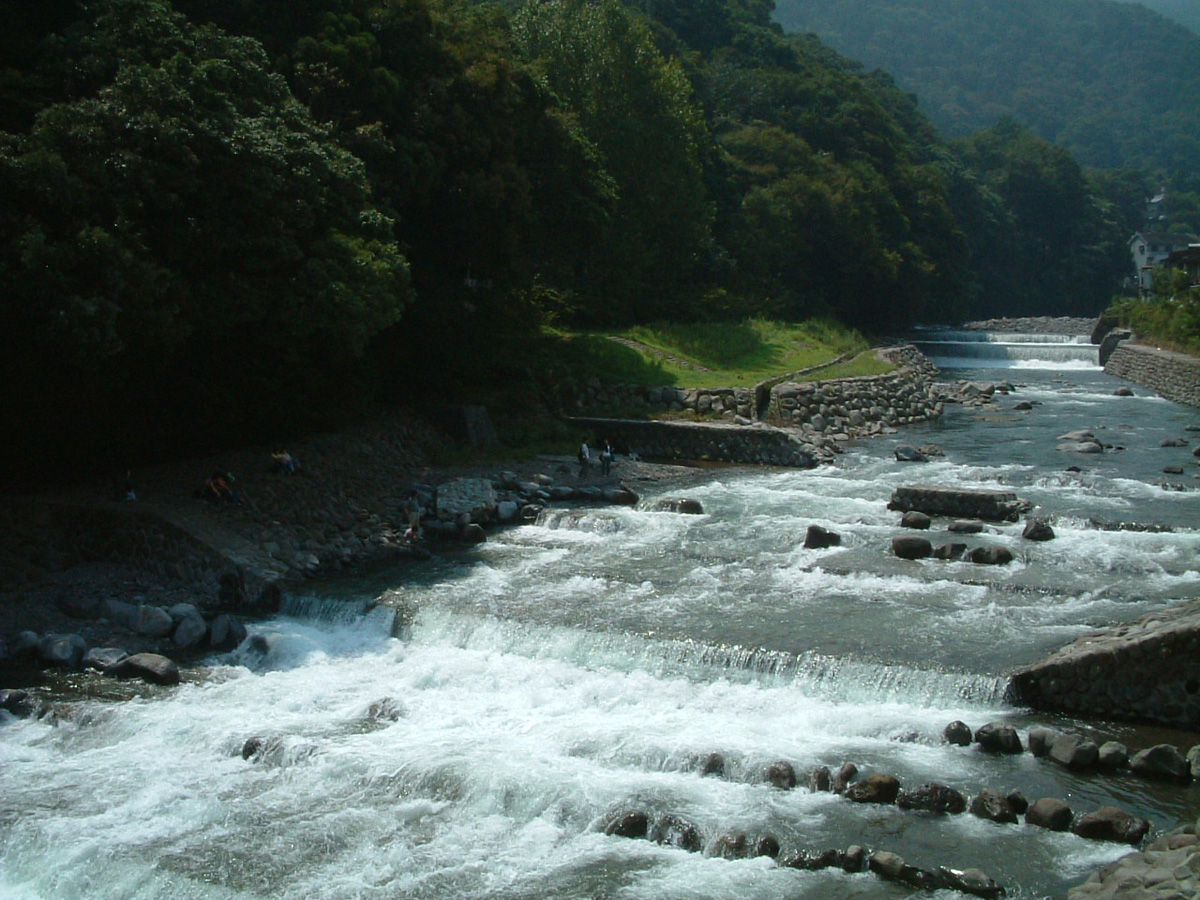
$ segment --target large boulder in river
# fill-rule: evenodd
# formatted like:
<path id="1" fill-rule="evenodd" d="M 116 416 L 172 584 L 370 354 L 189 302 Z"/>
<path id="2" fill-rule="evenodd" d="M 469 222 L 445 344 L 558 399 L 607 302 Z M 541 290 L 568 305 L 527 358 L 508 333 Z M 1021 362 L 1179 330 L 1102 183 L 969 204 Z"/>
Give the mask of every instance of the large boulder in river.
<path id="1" fill-rule="evenodd" d="M 972 799 L 970 806 L 970 812 L 977 817 L 1000 823 L 1009 823 L 1014 824 L 1018 821 L 1016 812 L 1008 799 L 994 789 L 986 788 Z"/>
<path id="2" fill-rule="evenodd" d="M 889 775 L 876 773 L 868 776 L 861 781 L 849 786 L 845 791 L 845 795 L 848 800 L 859 803 L 889 804 L 895 802 L 900 790 L 900 782 L 896 777 Z"/>
<path id="3" fill-rule="evenodd" d="M 925 530 L 930 528 L 932 522 L 931 518 L 928 514 L 915 510 L 911 510 L 903 514 L 901 522 L 902 527 L 918 530 Z"/>
<path id="4" fill-rule="evenodd" d="M 1134 754 L 1129 761 L 1129 769 L 1134 773 L 1144 777 L 1186 783 L 1191 781 L 1191 768 L 1186 758 L 1175 746 L 1168 744 L 1160 744 Z"/>
<path id="5" fill-rule="evenodd" d="M 1076 734 L 1069 733 L 1059 735 L 1050 746 L 1048 757 L 1067 768 L 1079 770 L 1092 768 L 1096 764 L 1099 755 L 1098 747 L 1094 742 Z"/>
<path id="6" fill-rule="evenodd" d="M 901 559 L 912 560 L 927 558 L 933 554 L 933 548 L 931 542 L 926 538 L 909 535 L 900 535 L 892 538 L 892 548 L 894 555 Z"/>
<path id="7" fill-rule="evenodd" d="M 908 810 L 917 810 L 940 814 L 959 814 L 966 810 L 966 799 L 962 793 L 945 785 L 936 783 L 927 783 L 913 789 L 901 791 L 896 798 L 897 807 Z"/>
<path id="8" fill-rule="evenodd" d="M 1146 819 L 1134 816 L 1116 807 L 1106 806 L 1081 817 L 1072 830 L 1074 834 L 1085 838 L 1135 844 L 1139 843 L 1149 830 L 1150 824 Z"/>
<path id="9" fill-rule="evenodd" d="M 178 664 L 166 657 L 152 653 L 139 653 L 128 657 L 117 664 L 105 670 L 105 675 L 122 679 L 139 678 L 150 683 L 161 685 L 171 685 L 179 683 L 181 679 Z"/>
<path id="10" fill-rule="evenodd" d="M 650 825 L 650 819 L 646 812 L 637 810 L 631 811 L 626 810 L 611 814 L 605 821 L 602 827 L 603 833 L 607 835 L 630 838 L 644 838 L 648 836 Z"/>
<path id="11" fill-rule="evenodd" d="M 1023 749 L 1020 738 L 1015 728 L 1005 723 L 991 722 L 980 727 L 975 733 L 975 740 L 982 750 L 989 752 L 995 752 L 1012 754 L 1021 753 Z"/>
<path id="12" fill-rule="evenodd" d="M 1027 733 L 1027 745 L 1031 754 L 1039 758 L 1047 756 L 1055 740 L 1060 736 L 1060 732 L 1044 727 L 1034 727 Z"/>
<path id="13" fill-rule="evenodd" d="M 1022 537 L 1027 540 L 1042 542 L 1051 540 L 1055 538 L 1055 533 L 1049 522 L 1042 518 L 1035 517 L 1027 520 L 1022 533 Z"/>
<path id="14" fill-rule="evenodd" d="M 1001 545 L 991 545 L 972 548 L 965 557 L 972 563 L 988 565 L 1005 565 L 1011 562 L 1014 558 L 1012 553 L 1008 548 Z"/>
<path id="15" fill-rule="evenodd" d="M 1129 755 L 1128 750 L 1124 744 L 1116 741 L 1107 741 L 1099 746 L 1097 764 L 1100 768 L 1112 770 L 1124 768 L 1128 765 Z"/>
<path id="16" fill-rule="evenodd" d="M 690 852 L 699 852 L 703 846 L 703 841 L 698 827 L 693 823 L 682 817 L 675 814 L 665 814 L 657 819 L 653 824 L 648 833 L 649 838 L 657 843 L 670 846 Z"/>
<path id="17" fill-rule="evenodd" d="M 841 545 L 841 535 L 835 532 L 830 531 L 816 524 L 808 525 L 803 546 L 807 549 L 823 549 Z"/>
<path id="18" fill-rule="evenodd" d="M 209 642 L 212 649 L 219 651 L 229 651 L 237 648 L 247 636 L 248 632 L 244 625 L 233 615 L 226 613 L 217 616 L 213 619 L 209 629 Z"/>
<path id="19" fill-rule="evenodd" d="M 895 446 L 894 451 L 895 460 L 903 462 L 923 462 L 927 461 L 927 456 L 915 447 L 905 444 Z"/>
<path id="20" fill-rule="evenodd" d="M 1026 812 L 1025 819 L 1027 824 L 1036 826 L 1050 830 L 1062 832 L 1069 829 L 1073 820 L 1073 813 L 1070 807 L 1063 801 L 1055 798 L 1041 798 L 1033 803 Z"/>
<path id="21" fill-rule="evenodd" d="M 790 762 L 784 761 L 776 761 L 768 766 L 765 777 L 769 784 L 777 788 L 789 790 L 797 786 L 797 778 L 794 768 Z"/>
<path id="22" fill-rule="evenodd" d="M 973 740 L 973 735 L 970 727 L 960 720 L 957 720 L 948 724 L 943 731 L 943 737 L 945 741 L 951 744 L 961 746 L 969 746 Z"/>

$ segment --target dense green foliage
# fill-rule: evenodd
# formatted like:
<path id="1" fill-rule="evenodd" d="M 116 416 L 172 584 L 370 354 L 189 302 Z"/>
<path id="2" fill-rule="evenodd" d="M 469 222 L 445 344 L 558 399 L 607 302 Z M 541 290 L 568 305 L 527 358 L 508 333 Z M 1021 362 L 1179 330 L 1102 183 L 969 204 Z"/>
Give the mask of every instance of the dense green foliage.
<path id="1" fill-rule="evenodd" d="M 1189 274 L 1183 269 L 1158 273 L 1154 278 L 1152 291 L 1149 297 L 1127 297 L 1116 300 L 1106 314 L 1136 332 L 1141 339 L 1184 352 L 1200 355 L 1200 285 L 1192 285 Z"/>
<path id="2" fill-rule="evenodd" d="M 759 315 L 794 321 L 826 316 L 871 334 L 903 329 L 916 320 L 1006 312 L 1095 312 L 1110 295 L 1134 192 L 1131 180 L 1110 179 L 1102 201 L 1070 157 L 1018 128 L 1002 128 L 951 146 L 942 141 L 908 95 L 812 38 L 789 39 L 771 20 L 772 0 L 561 0 L 504 6 L 453 0 L 0 0 L 0 321 L 11 349 L 0 361 L 9 385 L 1 411 L 13 435 L 5 450 L 28 477 L 123 465 L 147 458 L 331 424 L 380 403 L 471 395 L 478 385 L 513 384 L 515 394 L 555 393 L 566 385 L 556 355 L 578 351 L 543 339 L 547 322 L 576 329 L 623 328 L 661 319 L 728 329 Z"/>
<path id="3" fill-rule="evenodd" d="M 1176 179 L 1200 177 L 1200 37 L 1137 4 L 1090 0 L 778 0 L 777 19 L 790 31 L 815 33 L 839 51 L 872 67 L 883 67 L 919 97 L 923 110 L 948 134 L 963 135 L 992 126 L 1001 116 L 1011 116 L 1045 139 L 1067 148 L 1085 165 L 1121 168 L 1160 169 Z"/>

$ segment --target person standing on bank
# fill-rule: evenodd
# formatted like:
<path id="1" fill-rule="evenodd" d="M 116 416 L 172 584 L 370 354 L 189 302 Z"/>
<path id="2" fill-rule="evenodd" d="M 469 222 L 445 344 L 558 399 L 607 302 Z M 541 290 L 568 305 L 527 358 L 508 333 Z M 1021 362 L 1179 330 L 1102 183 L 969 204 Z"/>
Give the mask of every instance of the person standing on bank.
<path id="1" fill-rule="evenodd" d="M 578 459 L 579 459 L 580 469 L 579 477 L 582 479 L 587 477 L 590 467 L 590 451 L 586 441 L 581 444 Z"/>
<path id="2" fill-rule="evenodd" d="M 610 474 L 612 464 L 614 456 L 613 450 L 610 442 L 606 438 L 603 443 L 603 447 L 601 451 L 601 471 L 602 475 L 606 476 Z"/>

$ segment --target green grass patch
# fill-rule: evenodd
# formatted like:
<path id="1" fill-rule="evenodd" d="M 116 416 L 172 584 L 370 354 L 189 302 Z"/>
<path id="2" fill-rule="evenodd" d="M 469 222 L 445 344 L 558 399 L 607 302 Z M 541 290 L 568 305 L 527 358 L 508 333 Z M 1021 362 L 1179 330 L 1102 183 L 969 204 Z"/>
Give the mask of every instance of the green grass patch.
<path id="1" fill-rule="evenodd" d="M 670 376 L 663 384 L 699 388 L 749 386 L 764 380 L 831 362 L 846 353 L 857 353 L 869 348 L 869 342 L 860 334 L 831 321 L 813 320 L 801 323 L 786 323 L 762 319 L 752 319 L 737 323 L 661 323 L 638 326 L 610 337 L 636 342 L 638 353 L 647 365 L 654 365 Z M 876 374 L 893 368 L 872 358 L 852 368 L 854 374 Z M 823 372 L 812 377 L 827 377 Z"/>

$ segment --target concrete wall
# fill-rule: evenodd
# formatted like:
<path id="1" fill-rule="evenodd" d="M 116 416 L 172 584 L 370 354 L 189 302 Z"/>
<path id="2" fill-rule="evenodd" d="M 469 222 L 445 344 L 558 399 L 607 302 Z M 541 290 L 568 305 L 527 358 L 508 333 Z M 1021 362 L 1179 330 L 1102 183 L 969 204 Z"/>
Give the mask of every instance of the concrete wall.
<path id="1" fill-rule="evenodd" d="M 1152 614 L 1135 622 L 1107 629 L 1077 640 L 1040 663 L 1015 672 L 1010 683 L 1014 701 L 1042 710 L 1060 711 L 1076 715 L 1150 722 L 1194 729 L 1200 726 L 1200 602 L 1193 601 L 1171 610 Z"/>
<path id="2" fill-rule="evenodd" d="M 635 452 L 646 459 L 687 460 L 709 460 L 735 463 L 807 468 L 815 467 L 822 458 L 816 447 L 803 442 L 791 431 L 758 425 L 740 426 L 732 424 L 646 421 L 581 417 L 572 419 L 573 423 L 591 429 L 597 441 L 606 438 L 612 441 L 618 452 Z"/>
<path id="3" fill-rule="evenodd" d="M 1104 365 L 1105 371 L 1153 390 L 1169 400 L 1193 406 L 1200 407 L 1200 358 L 1159 350 L 1151 346 L 1122 341 L 1108 356 Z"/>

